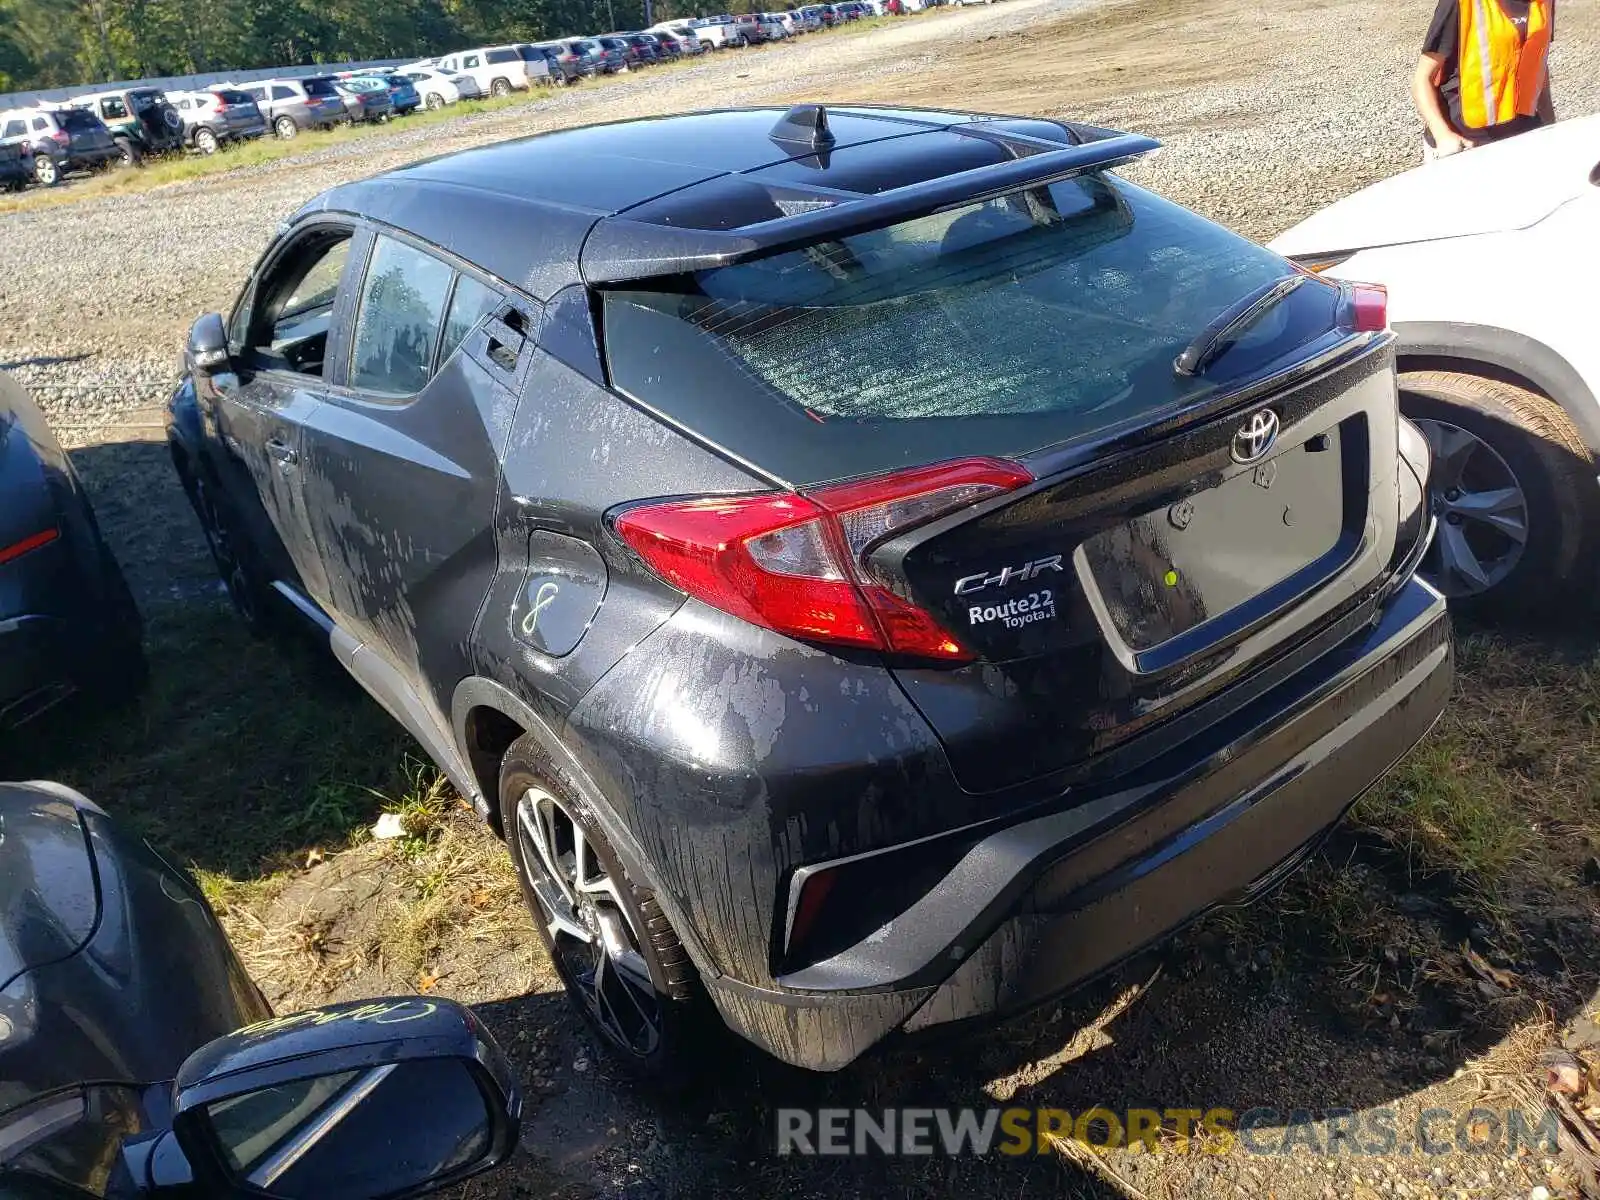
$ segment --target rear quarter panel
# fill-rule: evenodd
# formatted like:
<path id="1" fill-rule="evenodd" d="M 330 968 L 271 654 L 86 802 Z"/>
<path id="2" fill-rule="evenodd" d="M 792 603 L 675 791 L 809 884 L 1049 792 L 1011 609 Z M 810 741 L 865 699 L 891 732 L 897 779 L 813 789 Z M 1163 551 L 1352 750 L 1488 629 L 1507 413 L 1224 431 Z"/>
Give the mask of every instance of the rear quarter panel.
<path id="1" fill-rule="evenodd" d="M 707 452 L 617 397 L 579 371 L 542 350 L 534 354 L 506 446 L 496 535 L 499 565 L 485 601 L 473 645 L 476 672 L 503 685 L 549 723 L 558 727 L 580 698 L 682 603 L 684 597 L 648 572 L 605 528 L 603 514 L 620 503 L 657 496 L 758 490 L 761 485 L 742 470 Z M 574 647 L 561 654 L 541 653 L 537 625 L 531 637 L 521 626 L 541 584 L 592 573 L 596 557 L 601 564 L 598 608 Z"/>

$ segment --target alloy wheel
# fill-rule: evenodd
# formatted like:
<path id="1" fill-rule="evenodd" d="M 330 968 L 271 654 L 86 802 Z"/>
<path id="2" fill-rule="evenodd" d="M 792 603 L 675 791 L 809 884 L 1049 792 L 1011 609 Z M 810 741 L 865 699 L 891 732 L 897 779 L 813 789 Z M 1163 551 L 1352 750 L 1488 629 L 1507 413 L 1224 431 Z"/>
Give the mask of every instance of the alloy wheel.
<path id="1" fill-rule="evenodd" d="M 41 186 L 52 186 L 58 182 L 60 174 L 54 159 L 49 154 L 41 154 L 35 157 L 35 178 Z"/>
<path id="2" fill-rule="evenodd" d="M 1421 571 L 1449 598 L 1478 595 L 1504 582 L 1521 562 L 1529 534 L 1528 501 L 1512 469 L 1491 445 L 1459 426 L 1440 420 L 1412 419 L 1429 444 L 1433 462 L 1429 482 L 1431 505 L 1440 524 Z"/>
<path id="3" fill-rule="evenodd" d="M 279 117 L 274 125 L 275 134 L 281 140 L 290 140 L 298 134 L 298 127 L 293 119 L 287 116 Z"/>
<path id="4" fill-rule="evenodd" d="M 614 880 L 578 822 L 560 800 L 541 788 L 530 787 L 517 804 L 517 834 L 521 860 L 545 920 L 553 950 L 599 1029 L 620 1048 L 645 1058 L 660 1044 L 662 1013 L 659 998 L 640 948 L 641 942 Z"/>

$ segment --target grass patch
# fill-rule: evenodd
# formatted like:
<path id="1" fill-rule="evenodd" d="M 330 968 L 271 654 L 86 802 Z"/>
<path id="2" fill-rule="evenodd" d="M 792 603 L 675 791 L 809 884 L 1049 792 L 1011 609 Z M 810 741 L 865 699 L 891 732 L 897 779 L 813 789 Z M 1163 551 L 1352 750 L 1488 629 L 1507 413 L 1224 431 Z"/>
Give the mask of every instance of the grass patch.
<path id="1" fill-rule="evenodd" d="M 90 796 L 178 861 L 228 880 L 259 879 L 303 862 L 310 848 L 332 849 L 360 836 L 387 803 L 405 803 L 417 786 L 421 750 L 318 646 L 254 640 L 222 602 L 155 605 L 147 614 L 147 651 L 154 668 L 151 688 L 136 706 L 120 713 L 92 714 L 63 710 L 2 748 L 9 775 L 58 779 Z"/>
<path id="2" fill-rule="evenodd" d="M 386 875 L 395 892 L 386 907 L 385 919 L 377 925 L 367 952 L 397 966 L 408 975 L 424 975 L 460 943 L 506 941 L 526 934 L 527 918 L 514 868 L 503 846 L 476 820 L 459 813 L 454 819 L 440 820 L 424 853 L 400 843 Z"/>
<path id="3" fill-rule="evenodd" d="M 1533 903 L 1581 882 L 1582 863 L 1600 848 L 1600 671 L 1591 638 L 1548 641 L 1472 630 L 1457 638 L 1457 689 L 1433 736 L 1398 765 L 1355 813 L 1355 824 L 1401 849 L 1411 867 L 1422 874 L 1450 872 L 1490 910 L 1505 904 Z"/>
<path id="4" fill-rule="evenodd" d="M 1420 747 L 1396 767 L 1364 805 L 1358 820 L 1404 850 L 1411 865 L 1424 873 L 1449 871 L 1492 898 L 1504 890 L 1514 873 L 1529 865 L 1534 842 L 1529 823 L 1504 780 L 1473 754 L 1456 731 L 1446 731 Z"/>

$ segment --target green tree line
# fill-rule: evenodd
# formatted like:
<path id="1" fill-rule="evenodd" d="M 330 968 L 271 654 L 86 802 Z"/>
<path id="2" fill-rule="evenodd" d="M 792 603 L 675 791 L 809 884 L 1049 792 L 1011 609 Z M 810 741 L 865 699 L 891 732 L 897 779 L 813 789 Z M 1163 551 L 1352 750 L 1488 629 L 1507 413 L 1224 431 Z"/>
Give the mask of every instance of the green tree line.
<path id="1" fill-rule="evenodd" d="M 0 93 L 105 81 L 326 62 L 434 55 L 476 44 L 543 39 L 645 25 L 645 0 L 0 0 Z M 655 21 L 702 12 L 759 10 L 759 4 L 745 0 L 732 9 L 690 4 L 689 0 L 656 0 L 651 9 Z"/>

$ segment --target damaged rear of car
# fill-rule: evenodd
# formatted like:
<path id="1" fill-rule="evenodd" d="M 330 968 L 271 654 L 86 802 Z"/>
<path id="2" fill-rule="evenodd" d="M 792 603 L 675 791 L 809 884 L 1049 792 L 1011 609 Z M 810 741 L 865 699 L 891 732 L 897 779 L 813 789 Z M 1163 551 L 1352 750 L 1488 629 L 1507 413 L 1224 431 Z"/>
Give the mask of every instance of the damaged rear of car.
<path id="1" fill-rule="evenodd" d="M 1428 539 L 1426 444 L 1399 416 L 1383 292 L 1315 279 L 1238 236 L 1099 170 L 721 265 L 603 287 L 598 301 L 611 383 L 627 397 L 772 482 L 771 490 L 625 505 L 610 517 L 617 536 L 691 600 L 579 705 L 572 725 L 608 745 L 677 817 L 675 876 L 726 979 L 710 990 L 732 1026 L 792 1063 L 835 1069 L 886 1034 L 1023 1011 L 1095 976 L 1213 907 L 1253 897 L 1285 875 L 1439 716 L 1451 683 L 1451 645 L 1442 598 L 1412 575 Z M 628 214 L 640 224 L 693 225 L 693 189 Z M 696 741 L 691 731 L 731 706 L 751 736 Z M 701 699 L 661 673 L 688 665 L 711 686 Z M 770 852 L 779 864 L 772 894 L 749 894 Z"/>
<path id="2" fill-rule="evenodd" d="M 735 109 L 570 129 L 434 159 L 327 192 L 287 225 L 234 310 L 197 321 L 171 414 L 174 453 L 233 591 L 309 618 L 350 673 L 415 735 L 464 795 L 501 831 L 553 963 L 584 1016 L 632 1068 L 661 1077 L 706 1069 L 701 1007 L 768 1052 L 807 1069 L 836 1070 L 894 1035 L 1014 1014 L 1081 984 L 1215 906 L 1252 898 L 1283 877 L 1441 713 L 1451 682 L 1445 602 L 1413 573 L 1429 541 L 1426 444 L 1399 416 L 1383 292 L 1319 278 L 1112 173 L 1155 142 L 1072 123 L 918 109 Z"/>

